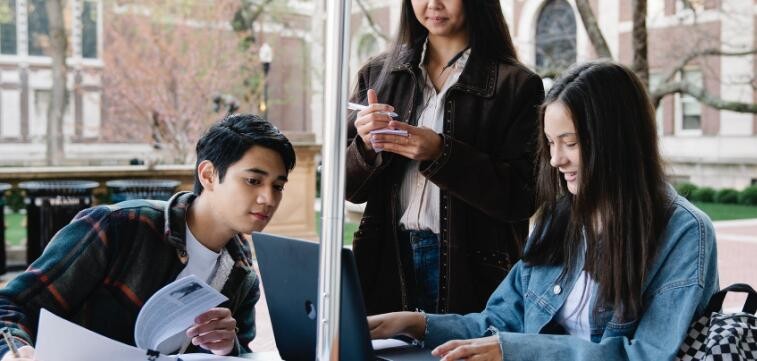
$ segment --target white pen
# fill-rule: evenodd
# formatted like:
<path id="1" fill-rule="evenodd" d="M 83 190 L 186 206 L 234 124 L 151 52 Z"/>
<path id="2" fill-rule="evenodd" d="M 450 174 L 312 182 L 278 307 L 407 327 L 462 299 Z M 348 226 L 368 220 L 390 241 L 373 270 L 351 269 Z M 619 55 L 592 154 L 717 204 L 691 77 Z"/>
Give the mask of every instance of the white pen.
<path id="1" fill-rule="evenodd" d="M 369 106 L 356 103 L 349 102 L 348 105 L 348 109 L 353 110 L 357 110 L 359 111 L 368 108 L 368 107 Z M 393 118 L 395 118 L 399 117 L 398 113 L 392 112 L 381 112 L 388 115 Z"/>
<path id="2" fill-rule="evenodd" d="M 19 354 L 15 344 L 13 340 L 12 341 L 12 336 L 10 331 L 7 327 L 3 327 L 0 331 L 9 349 L 14 358 L 19 358 Z"/>

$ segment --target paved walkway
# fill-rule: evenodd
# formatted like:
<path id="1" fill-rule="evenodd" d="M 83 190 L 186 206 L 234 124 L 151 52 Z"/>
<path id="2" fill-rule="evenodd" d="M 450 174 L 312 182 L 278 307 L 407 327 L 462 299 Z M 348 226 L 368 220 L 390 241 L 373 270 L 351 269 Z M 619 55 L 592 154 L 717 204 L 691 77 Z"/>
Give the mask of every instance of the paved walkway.
<path id="1" fill-rule="evenodd" d="M 714 222 L 718 246 L 718 265 L 721 287 L 725 287 L 734 283 L 746 283 L 757 289 L 757 219 L 725 221 Z M 742 308 L 746 296 L 738 295 L 727 297 L 723 307 L 727 310 L 734 310 Z"/>

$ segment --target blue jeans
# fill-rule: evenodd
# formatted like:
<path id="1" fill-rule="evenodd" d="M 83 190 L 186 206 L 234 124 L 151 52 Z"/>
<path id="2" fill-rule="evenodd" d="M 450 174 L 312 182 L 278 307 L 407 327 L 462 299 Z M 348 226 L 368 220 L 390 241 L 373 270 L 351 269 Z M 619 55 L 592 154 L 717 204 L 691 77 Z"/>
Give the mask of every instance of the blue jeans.
<path id="1" fill-rule="evenodd" d="M 410 306 L 432 313 L 437 311 L 437 303 L 439 291 L 440 253 L 439 239 L 438 235 L 430 231 L 416 231 L 412 230 L 403 232 L 409 241 L 412 253 L 413 268 L 414 276 L 414 289 L 412 293 L 415 297 Z"/>

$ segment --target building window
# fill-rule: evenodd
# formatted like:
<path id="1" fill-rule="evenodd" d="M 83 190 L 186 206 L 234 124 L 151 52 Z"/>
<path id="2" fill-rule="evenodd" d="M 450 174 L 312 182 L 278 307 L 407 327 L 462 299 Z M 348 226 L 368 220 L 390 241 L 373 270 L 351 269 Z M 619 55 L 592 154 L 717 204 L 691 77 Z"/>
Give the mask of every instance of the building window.
<path id="1" fill-rule="evenodd" d="M 7 54 L 14 55 L 17 53 L 16 34 L 16 0 L 0 0 L 0 54 Z"/>
<path id="2" fill-rule="evenodd" d="M 82 4 L 81 23 L 82 21 L 82 57 L 87 58 L 98 58 L 98 5 L 96 1 L 89 0 L 85 0 Z"/>
<path id="3" fill-rule="evenodd" d="M 682 94 L 681 99 L 681 109 L 682 119 L 681 126 L 682 130 L 701 130 L 701 105 L 697 99 L 687 94 Z M 686 82 L 698 88 L 703 88 L 703 82 L 701 71 L 695 70 L 684 71 L 682 75 L 682 81 Z"/>
<path id="4" fill-rule="evenodd" d="M 45 135 L 47 127 L 47 114 L 51 97 L 51 91 L 46 89 L 35 89 L 33 92 L 33 109 L 32 120 L 30 125 L 31 135 Z M 63 134 L 67 136 L 72 136 L 75 132 L 73 109 L 73 97 L 68 97 L 68 101 L 65 108 L 63 118 Z"/>
<path id="5" fill-rule="evenodd" d="M 576 62 L 576 25 L 575 16 L 572 8 L 566 0 L 551 0 L 544 6 L 539 15 L 536 28 L 536 69 L 543 77 L 558 74 Z"/>
<path id="6" fill-rule="evenodd" d="M 44 47 L 49 39 L 49 33 L 46 4 L 44 0 L 28 0 L 27 2 L 28 10 L 28 49 L 29 55 L 35 55 L 39 56 L 44 55 Z"/>

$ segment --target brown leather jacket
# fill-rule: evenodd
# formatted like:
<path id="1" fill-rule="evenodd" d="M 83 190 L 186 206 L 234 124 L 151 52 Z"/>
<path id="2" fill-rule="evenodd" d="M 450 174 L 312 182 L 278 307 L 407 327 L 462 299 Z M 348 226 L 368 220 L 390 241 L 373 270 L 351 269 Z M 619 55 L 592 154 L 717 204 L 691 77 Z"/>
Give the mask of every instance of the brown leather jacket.
<path id="1" fill-rule="evenodd" d="M 522 65 L 497 62 L 485 59 L 472 52 L 458 82 L 446 93 L 443 138 L 443 154 L 436 160 L 419 164 L 421 173 L 440 188 L 440 267 L 439 312 L 468 313 L 482 310 L 488 298 L 521 255 L 527 234 L 528 220 L 534 210 L 534 159 L 538 108 L 545 96 L 541 79 Z M 355 203 L 367 203 L 353 246 L 368 314 L 373 314 L 408 309 L 407 288 L 411 258 L 407 247 L 401 247 L 396 237 L 400 214 L 398 193 L 408 159 L 392 153 L 381 152 L 371 165 L 364 159 L 362 140 L 356 133 L 353 112 L 349 120 L 346 166 L 346 199 Z M 415 123 L 413 104 L 420 91 L 417 86 L 419 52 L 407 51 L 393 69 L 379 98 L 379 102 L 393 105 L 401 120 Z M 358 86 L 351 100 L 367 105 L 366 90 L 373 87 L 385 58 L 381 56 L 371 61 L 359 71 Z"/>

